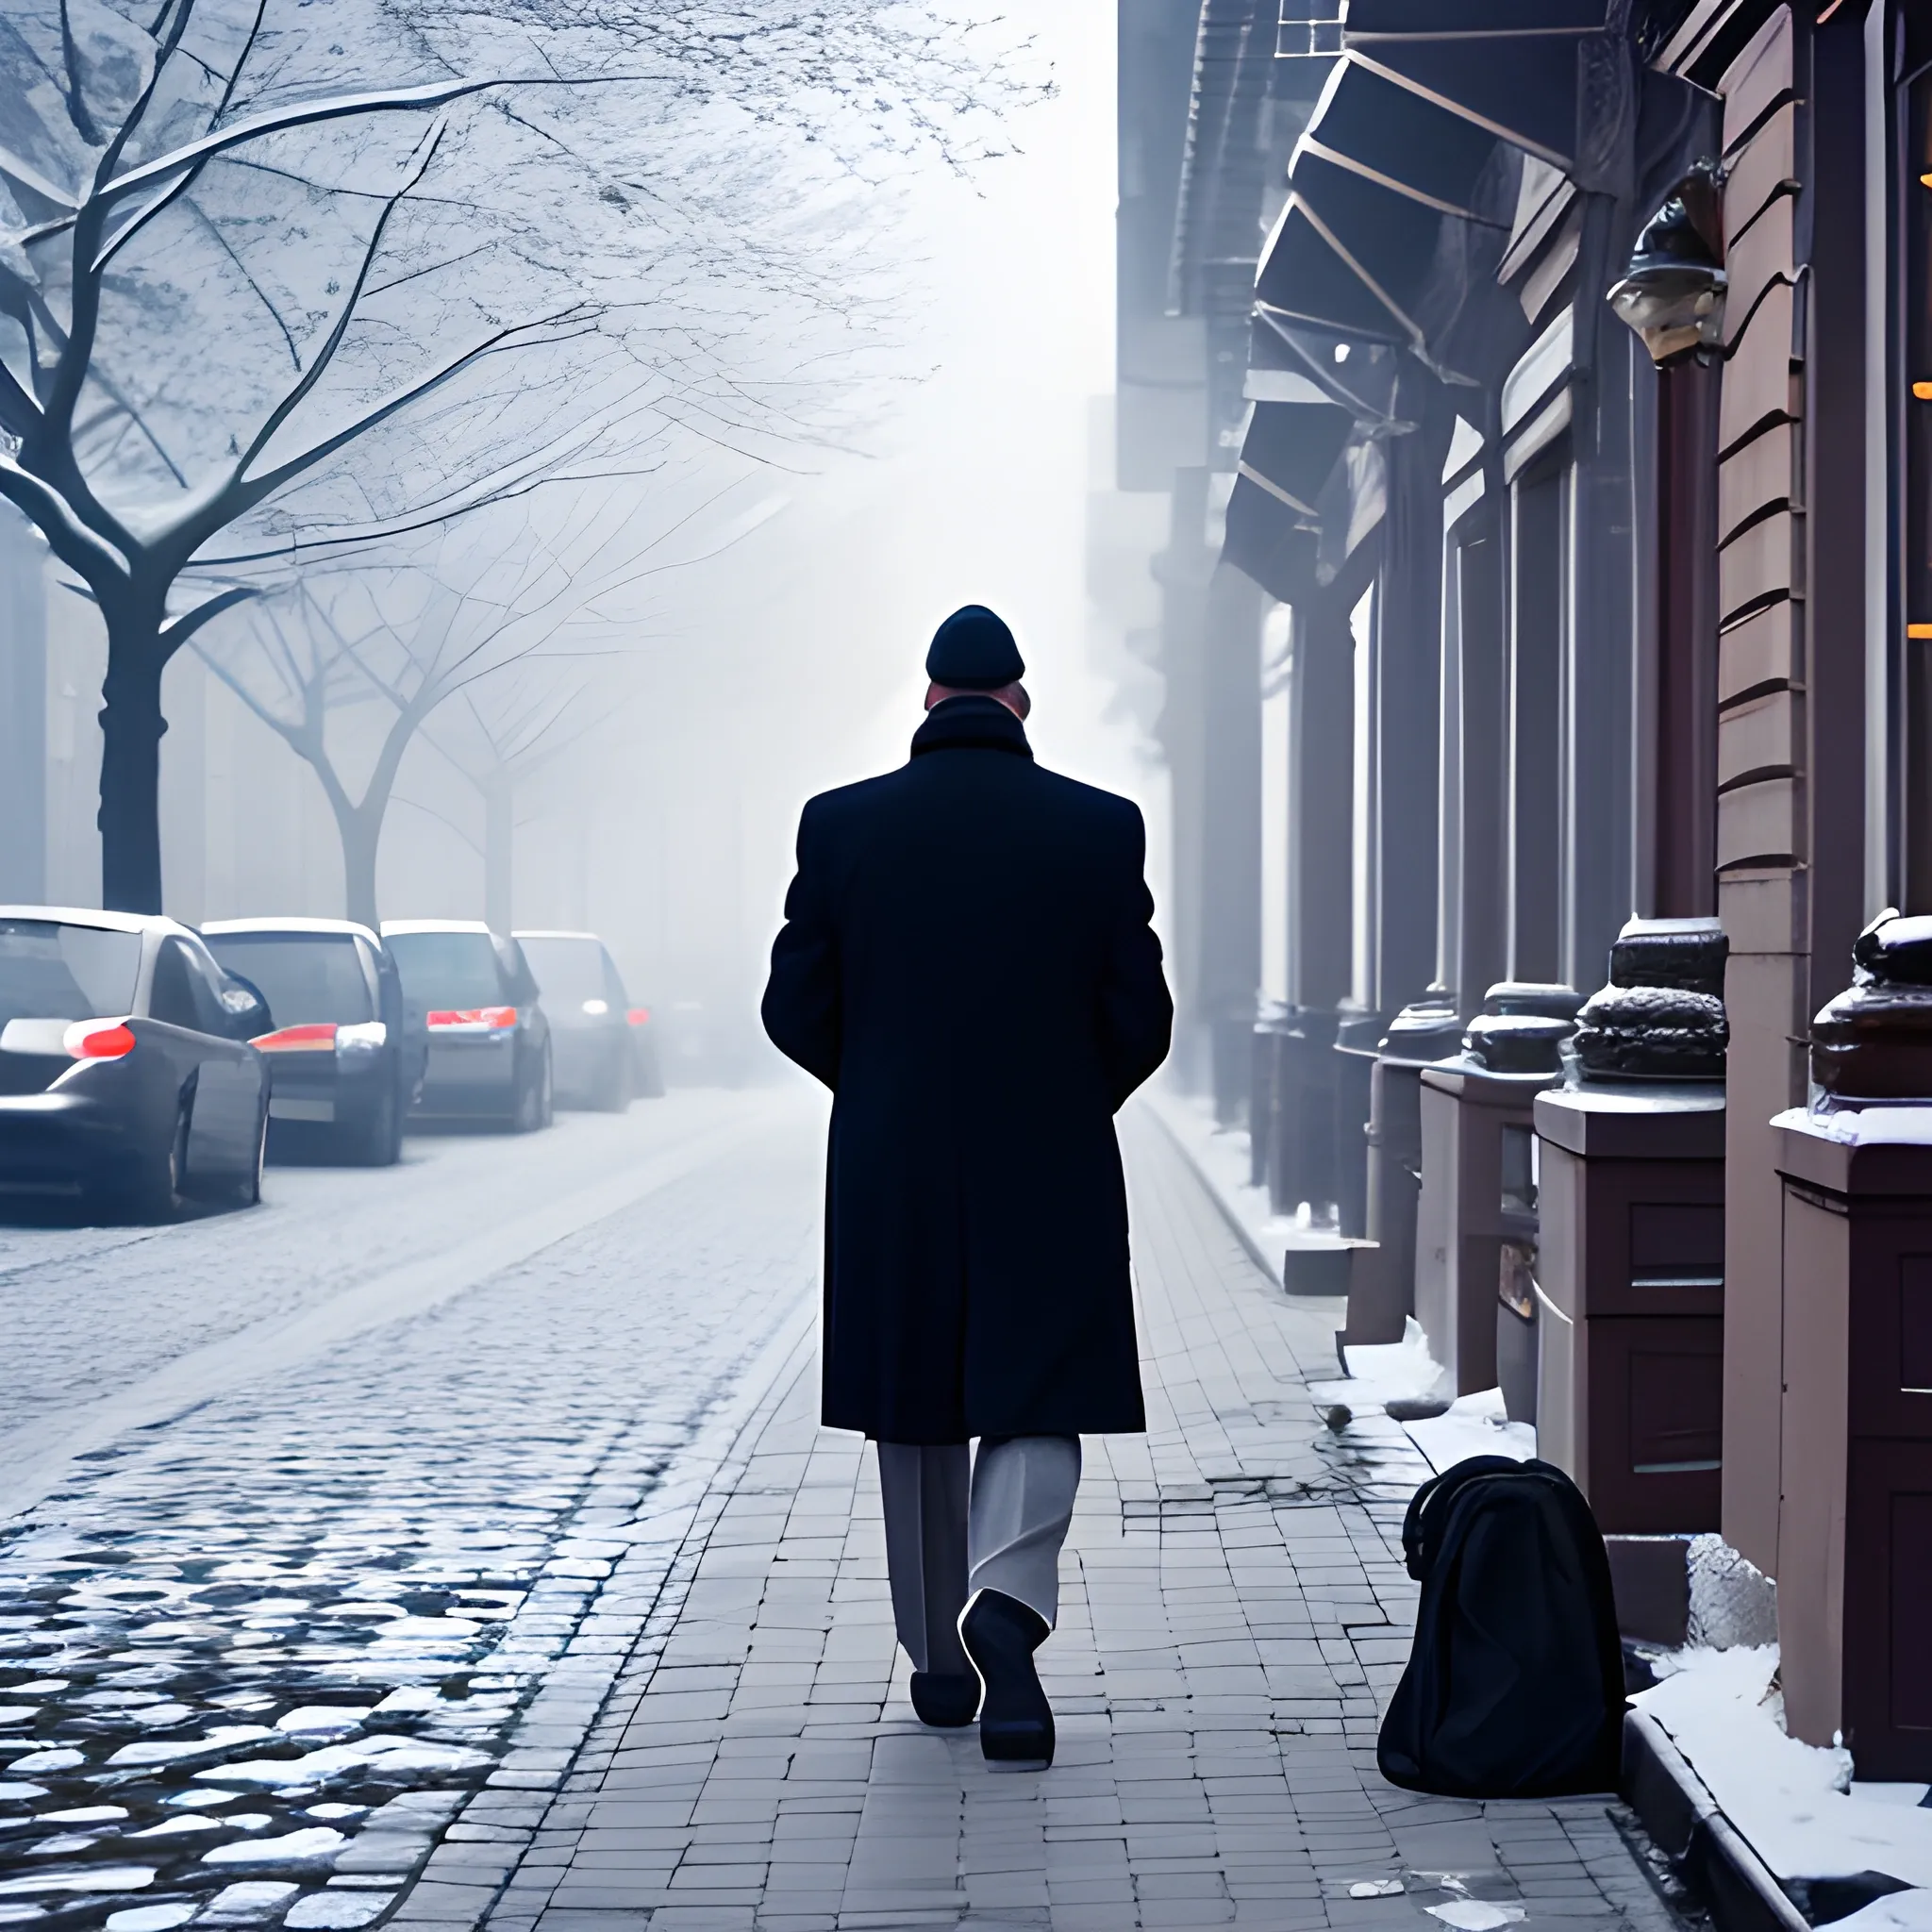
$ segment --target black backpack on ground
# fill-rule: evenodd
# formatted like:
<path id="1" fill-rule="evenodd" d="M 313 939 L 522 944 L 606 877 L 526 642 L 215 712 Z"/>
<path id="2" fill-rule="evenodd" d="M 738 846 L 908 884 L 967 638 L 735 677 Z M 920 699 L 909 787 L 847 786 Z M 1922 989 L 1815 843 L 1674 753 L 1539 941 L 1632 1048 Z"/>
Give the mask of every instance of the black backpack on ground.
<path id="1" fill-rule="evenodd" d="M 1420 1488 L 1408 1507 L 1402 1537 L 1408 1574 L 1423 1585 L 1411 1655 L 1380 1729 L 1377 1764 L 1388 1781 L 1411 1790 L 1464 1797 L 1520 1798 L 1613 1790 L 1618 1785 L 1624 1700 L 1621 1649 L 1605 1544 L 1586 1501 L 1564 1472 L 1543 1461 L 1479 1456 L 1457 1464 Z"/>

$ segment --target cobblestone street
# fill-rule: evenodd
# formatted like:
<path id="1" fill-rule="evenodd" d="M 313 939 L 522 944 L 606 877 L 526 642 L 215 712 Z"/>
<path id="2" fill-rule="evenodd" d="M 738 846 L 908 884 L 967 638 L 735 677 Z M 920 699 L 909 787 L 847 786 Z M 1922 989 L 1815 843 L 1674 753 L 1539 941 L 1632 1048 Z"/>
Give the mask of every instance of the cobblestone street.
<path id="1" fill-rule="evenodd" d="M 51 1491 L 0 1546 L 0 1732 L 15 1745 L 0 1776 L 6 1850 L 0 1924 L 61 1920 L 159 1927 L 186 1922 L 360 1925 L 386 1909 L 441 1826 L 482 1783 L 543 1789 L 596 1707 L 596 1690 L 571 1692 L 563 1652 L 620 1648 L 633 1632 L 598 1597 L 612 1558 L 633 1545 L 639 1510 L 676 1508 L 671 1472 L 773 1338 L 799 1333 L 816 1266 L 816 1107 L 803 1099 L 694 1094 L 612 1121 L 584 1117 L 539 1139 L 427 1140 L 392 1174 L 273 1170 L 267 1209 L 129 1239 L 125 1231 L 15 1233 L 8 1260 L 8 1413 L 37 1418 L 10 1432 L 5 1482 L 35 1467 Z M 343 1200 L 375 1180 L 378 1198 L 343 1224 Z M 128 1415 L 149 1424 L 85 1446 Z M 473 1266 L 478 1243 L 512 1265 Z"/>
<path id="2" fill-rule="evenodd" d="M 683 1932 L 683 1928 L 1327 1926 L 1438 1923 L 1467 1932 L 1564 1918 L 1660 1932 L 1670 1922 L 1602 1800 L 1483 1807 L 1394 1792 L 1372 1769 L 1376 1712 L 1407 1653 L 1413 1593 L 1398 1557 L 1400 1510 L 1425 1468 L 1392 1424 L 1324 1428 L 1303 1385 L 1333 1374 L 1334 1304 L 1287 1301 L 1252 1263 L 1151 1113 L 1125 1116 L 1151 1434 L 1091 1443 L 1058 1633 L 1041 1656 L 1061 1744 L 1048 1774 L 989 1771 L 972 1733 L 929 1733 L 912 1721 L 887 1597 L 875 1467 L 856 1439 L 818 1430 L 812 1331 L 822 1116 L 803 1096 L 696 1095 L 526 1142 L 424 1141 L 352 1259 L 331 1231 L 340 1174 L 273 1173 L 270 1209 L 154 1236 L 28 1230 L 8 1237 L 10 1315 L 24 1342 L 3 1373 L 35 1401 L 9 1441 L 69 1445 L 35 1461 L 43 1493 L 0 1548 L 0 1720 L 16 1744 L 0 1774 L 6 1836 L 0 1922 L 156 1932 L 179 1924 L 493 1926 L 503 1932 Z M 525 1145 L 552 1163 L 548 1202 L 526 1170 L 493 1211 L 483 1207 Z M 89 1331 L 113 1321 L 119 1392 L 89 1362 Z M 477 1268 L 492 1211 L 506 1266 Z M 110 1297 L 142 1312 L 122 1329 Z"/>

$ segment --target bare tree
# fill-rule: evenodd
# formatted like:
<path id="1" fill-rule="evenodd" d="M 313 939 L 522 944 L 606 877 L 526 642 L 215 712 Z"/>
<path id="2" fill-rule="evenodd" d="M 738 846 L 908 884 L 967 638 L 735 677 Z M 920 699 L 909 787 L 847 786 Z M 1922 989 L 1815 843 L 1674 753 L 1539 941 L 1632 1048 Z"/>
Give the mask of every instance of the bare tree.
<path id="1" fill-rule="evenodd" d="M 458 702 L 446 708 L 428 737 L 474 791 L 482 808 L 482 837 L 469 841 L 483 859 L 485 921 L 496 931 L 509 931 L 514 922 L 514 848 L 519 801 L 526 799 L 530 783 L 558 765 L 568 755 L 580 755 L 587 736 L 609 723 L 614 711 L 598 702 L 593 680 L 559 681 L 553 667 L 539 662 L 515 666 L 503 676 L 465 688 Z"/>
<path id="2" fill-rule="evenodd" d="M 487 509 L 464 525 L 419 541 L 397 560 L 311 567 L 280 591 L 195 636 L 193 649 L 221 682 L 312 769 L 330 806 L 341 842 L 346 916 L 373 924 L 377 917 L 376 870 L 382 833 L 406 756 L 426 721 L 453 697 L 466 699 L 472 733 L 457 741 L 469 753 L 477 728 L 493 728 L 511 761 L 523 756 L 527 721 L 567 708 L 592 658 L 622 654 L 638 625 L 637 592 L 650 578 L 714 557 L 778 510 L 785 499 L 769 495 L 734 513 L 714 495 L 654 532 L 644 527 L 635 503 L 585 490 L 539 519 L 526 501 Z M 504 697 L 482 700 L 485 685 L 506 685 Z"/>
<path id="3" fill-rule="evenodd" d="M 837 188 L 861 157 L 935 148 L 956 161 L 989 149 L 975 128 L 965 43 L 879 0 L 798 11 L 774 0 L 580 8 L 572 0 L 469 6 L 381 0 L 9 0 L 0 31 L 0 492 L 25 511 L 99 606 L 108 636 L 100 815 L 105 904 L 138 910 L 162 904 L 157 794 L 166 662 L 223 612 L 260 592 L 259 570 L 430 525 L 561 477 L 612 474 L 670 425 L 740 450 L 800 429 L 821 364 L 856 318 L 826 228 L 858 232 Z M 748 291 L 824 325 L 795 337 L 785 367 L 744 357 Z M 777 192 L 779 153 L 822 131 L 830 162 Z"/>

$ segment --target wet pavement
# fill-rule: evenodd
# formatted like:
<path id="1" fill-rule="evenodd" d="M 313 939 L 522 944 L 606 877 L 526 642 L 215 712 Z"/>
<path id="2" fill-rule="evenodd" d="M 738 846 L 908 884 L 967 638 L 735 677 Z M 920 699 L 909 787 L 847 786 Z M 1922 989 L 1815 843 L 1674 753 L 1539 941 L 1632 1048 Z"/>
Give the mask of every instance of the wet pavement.
<path id="1" fill-rule="evenodd" d="M 818 1427 L 814 1363 L 807 1336 L 708 1485 L 639 1641 L 526 1849 L 455 1838 L 438 1848 L 397 1911 L 397 1932 L 486 1924 L 488 1932 L 1118 1932 L 1228 1924 L 1285 1932 L 1549 1932 L 1588 1920 L 1603 1932 L 1678 1932 L 1605 1796 L 1510 1804 L 1434 1798 L 1392 1789 L 1374 1768 L 1378 1716 L 1407 1656 L 1417 1592 L 1400 1558 L 1400 1518 L 1426 1463 L 1387 1419 L 1325 1425 L 1308 1385 L 1333 1377 L 1340 1300 L 1290 1298 L 1253 1260 L 1146 1107 L 1123 1112 L 1149 1426 L 1145 1437 L 1090 1438 L 1072 1533 L 1061 1559 L 1061 1622 L 1039 1655 L 1059 1737 L 1049 1771 L 987 1765 L 974 1730 L 930 1731 L 910 1713 L 906 1659 L 894 1642 L 874 1457 L 854 1437 Z"/>
<path id="2" fill-rule="evenodd" d="M 508 1819 L 551 1787 L 640 1620 L 612 1612 L 602 1586 L 618 1556 L 676 1532 L 681 1473 L 761 1356 L 798 1333 L 815 1282 L 820 1114 L 803 1096 L 686 1094 L 534 1138 L 427 1141 L 391 1173 L 271 1171 L 267 1208 L 158 1231 L 10 1227 L 0 1241 L 7 1335 L 0 1383 L 15 1478 L 22 1444 L 38 1448 L 42 1498 L 0 1538 L 0 1924 L 87 1924 L 147 1932 L 188 1923 L 360 1926 L 388 1910 L 451 1817 L 480 1793 Z M 502 1269 L 464 1252 L 521 1225 Z"/>
<path id="3" fill-rule="evenodd" d="M 1288 1298 L 1255 1264 L 1148 1109 L 1124 1114 L 1150 1433 L 1092 1441 L 1063 1573 L 1063 1622 L 1041 1657 L 1062 1741 L 1047 1774 L 990 1771 L 971 1732 L 932 1733 L 912 1720 L 887 1594 L 875 1470 L 858 1440 L 817 1427 L 813 1342 L 824 1109 L 806 1092 L 687 1094 L 531 1138 L 428 1141 L 395 1173 L 272 1173 L 266 1208 L 155 1232 L 12 1228 L 0 1233 L 8 1347 L 0 1371 L 0 1927 L 383 1926 L 386 1932 L 895 1932 L 914 1924 L 1075 1932 L 1226 1924 L 1321 1932 L 1482 1932 L 1591 1917 L 1610 1932 L 1674 1932 L 1616 1812 L 1603 1798 L 1501 1806 L 1417 1797 L 1383 1784 L 1373 1764 L 1376 1721 L 1407 1651 L 1415 1594 L 1399 1559 L 1400 1515 L 1425 1463 L 1386 1418 L 1325 1424 L 1308 1385 L 1332 1376 L 1339 1303 Z"/>

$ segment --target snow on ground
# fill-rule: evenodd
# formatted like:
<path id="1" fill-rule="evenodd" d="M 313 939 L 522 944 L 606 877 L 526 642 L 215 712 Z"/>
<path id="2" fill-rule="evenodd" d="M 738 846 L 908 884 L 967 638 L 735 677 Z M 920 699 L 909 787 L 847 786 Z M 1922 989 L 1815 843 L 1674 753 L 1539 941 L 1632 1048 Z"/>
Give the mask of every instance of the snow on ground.
<path id="1" fill-rule="evenodd" d="M 1426 1334 L 1412 1315 L 1407 1318 L 1404 1339 L 1395 1344 L 1348 1346 L 1343 1352 L 1349 1378 L 1310 1385 L 1317 1405 L 1343 1403 L 1358 1413 L 1398 1400 L 1444 1400 L 1451 1387 L 1448 1371 L 1432 1357 Z M 1499 1388 L 1457 1397 L 1441 1415 L 1403 1422 L 1401 1425 L 1437 1474 L 1473 1456 L 1501 1456 L 1526 1461 L 1538 1453 L 1534 1427 L 1507 1420 Z"/>
<path id="2" fill-rule="evenodd" d="M 1492 1389 L 1460 1397 L 1441 1416 L 1404 1423 L 1404 1428 L 1437 1473 L 1475 1456 L 1502 1456 L 1523 1462 L 1537 1455 L 1537 1433 L 1531 1424 L 1507 1420 L 1500 1389 Z"/>
<path id="3" fill-rule="evenodd" d="M 1779 1879 L 1846 1876 L 1868 1871 L 1885 1873 L 1913 1887 L 1932 1887 L 1932 1810 L 1920 1807 L 1926 1787 L 1852 1783 L 1851 1756 L 1841 1749 L 1810 1746 L 1785 1734 L 1771 1686 L 1778 1651 L 1768 1646 L 1724 1650 L 1688 1649 L 1663 1660 L 1674 1673 L 1632 1700 L 1669 1733 L 1726 1816 Z M 1839 1923 L 1864 1932 L 1932 1932 L 1932 1908 L 1924 1899 L 1900 1893 Z M 1885 1906 L 1900 1917 L 1873 1917 Z"/>
<path id="4" fill-rule="evenodd" d="M 1449 1392 L 1448 1371 L 1432 1358 L 1426 1335 L 1412 1314 L 1406 1318 L 1404 1339 L 1398 1343 L 1348 1345 L 1343 1352 L 1348 1379 L 1311 1386 L 1317 1400 L 1347 1401 L 1355 1408 L 1384 1405 L 1391 1400 L 1445 1398 Z"/>
<path id="5" fill-rule="evenodd" d="M 1834 1932 L 1932 1932 L 1932 1890 L 1914 1889 L 1881 1898 L 1847 1917 L 1834 1922 Z"/>

